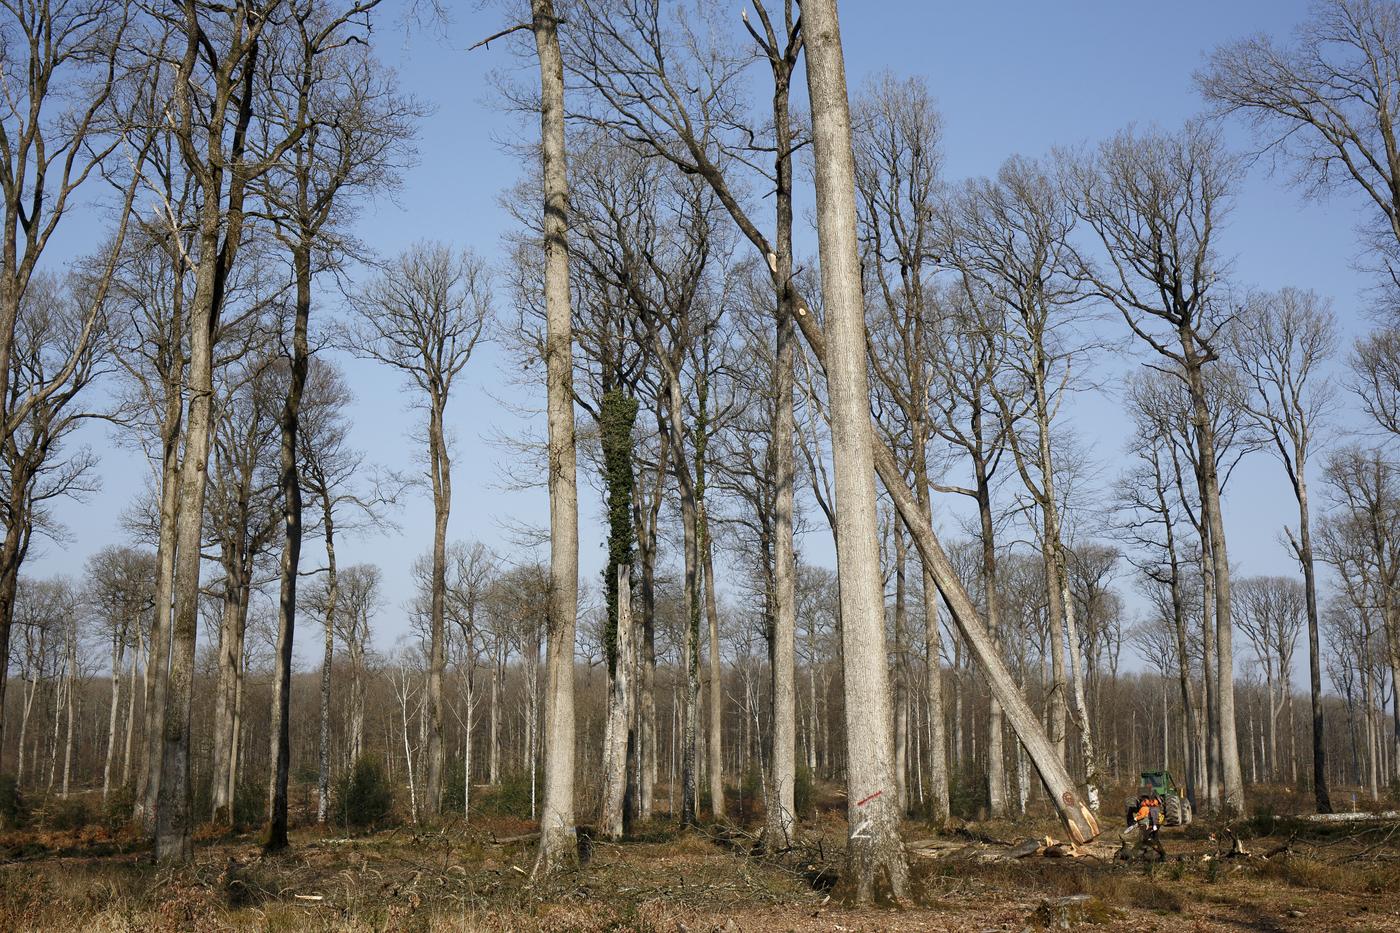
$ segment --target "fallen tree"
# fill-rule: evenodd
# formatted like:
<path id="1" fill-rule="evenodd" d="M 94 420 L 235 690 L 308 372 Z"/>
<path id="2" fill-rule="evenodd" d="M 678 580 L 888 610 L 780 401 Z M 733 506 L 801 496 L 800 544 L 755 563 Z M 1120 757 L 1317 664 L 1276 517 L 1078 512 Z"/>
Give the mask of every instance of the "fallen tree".
<path id="1" fill-rule="evenodd" d="M 1002 705 L 1006 716 L 1033 763 L 1071 840 L 1078 844 L 1089 842 L 1100 833 L 1096 818 L 1079 798 L 1067 768 L 1013 679 L 981 617 L 938 540 L 930 520 L 924 516 L 889 447 L 872 431 L 875 469 L 913 539 L 926 568 L 942 595 L 959 631 L 986 678 L 992 694 Z M 822 369 L 826 369 L 825 335 L 804 301 L 796 303 L 797 324 Z"/>

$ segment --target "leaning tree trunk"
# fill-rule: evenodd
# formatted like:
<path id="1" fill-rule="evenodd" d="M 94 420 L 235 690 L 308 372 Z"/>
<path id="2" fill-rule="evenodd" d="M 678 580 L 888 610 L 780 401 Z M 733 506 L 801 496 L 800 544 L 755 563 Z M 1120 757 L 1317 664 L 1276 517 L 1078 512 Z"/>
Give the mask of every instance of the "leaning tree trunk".
<path id="1" fill-rule="evenodd" d="M 1070 839 L 1083 843 L 1097 836 L 1099 829 L 1095 817 L 1079 800 L 1064 762 L 1036 715 L 1016 685 L 996 645 L 937 538 L 928 518 L 922 513 L 898 463 L 887 446 L 873 442 L 874 467 L 919 550 L 927 571 L 943 594 L 956 626 L 985 676 L 992 695 L 996 697 L 1038 771 Z M 809 314 L 799 313 L 798 322 L 804 337 L 825 369 L 829 364 L 826 336 Z"/>
<path id="2" fill-rule="evenodd" d="M 545 780 L 540 843 L 534 876 L 547 875 L 576 859 L 573 792 L 575 728 L 573 676 L 574 642 L 578 593 L 578 516 L 572 380 L 572 341 L 567 244 L 568 191 L 565 156 L 563 67 L 553 0 L 531 0 L 532 23 L 541 75 L 542 172 L 545 198 L 543 227 L 545 256 L 546 347 L 551 553 L 548 643 L 548 689 L 545 716 Z"/>
<path id="3" fill-rule="evenodd" d="M 884 635 L 884 603 L 880 567 L 862 287 L 856 232 L 855 176 L 848 94 L 835 0 L 808 0 L 803 8 L 813 132 L 821 277 L 828 340 L 826 360 L 836 492 L 837 556 L 839 577 L 847 740 L 848 864 L 857 902 L 870 903 L 880 881 L 896 899 L 904 898 L 908 883 L 908 865 L 898 830 L 900 815 L 894 789 L 890 686 Z"/>

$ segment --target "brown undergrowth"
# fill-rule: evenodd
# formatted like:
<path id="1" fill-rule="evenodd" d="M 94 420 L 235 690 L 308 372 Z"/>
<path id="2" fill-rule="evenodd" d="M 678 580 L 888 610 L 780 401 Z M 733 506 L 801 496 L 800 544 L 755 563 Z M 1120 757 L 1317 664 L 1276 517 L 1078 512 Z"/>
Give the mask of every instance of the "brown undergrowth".
<path id="1" fill-rule="evenodd" d="M 1400 835 L 1387 836 L 1375 827 L 1308 831 L 1282 819 L 1268 837 L 1237 827 L 1249 856 L 1227 857 L 1229 847 L 1204 824 L 1190 834 L 1169 832 L 1165 863 L 1126 865 L 1098 857 L 1051 859 L 912 858 L 910 897 L 902 909 L 853 909 L 838 903 L 845 823 L 835 814 L 821 814 L 791 851 L 763 852 L 744 829 L 681 831 L 660 823 L 641 828 L 635 839 L 619 844 L 595 841 L 587 865 L 541 883 L 528 879 L 533 855 L 527 825 L 511 819 L 448 825 L 434 832 L 402 827 L 359 837 L 299 829 L 289 853 L 264 858 L 253 835 L 219 837 L 200 846 L 194 865 L 168 869 L 151 864 L 146 850 L 121 833 L 11 834 L 0 841 L 0 930 L 129 930 L 446 931 L 636 931 L 933 930 L 1022 930 L 1057 921 L 1062 901 L 1075 903 L 1075 922 L 1106 929 L 1209 930 L 1400 930 Z M 963 824 L 941 838 L 966 841 L 971 854 L 998 841 L 1038 834 L 1046 825 Z M 911 840 L 929 837 L 927 827 L 911 824 L 904 835 Z"/>

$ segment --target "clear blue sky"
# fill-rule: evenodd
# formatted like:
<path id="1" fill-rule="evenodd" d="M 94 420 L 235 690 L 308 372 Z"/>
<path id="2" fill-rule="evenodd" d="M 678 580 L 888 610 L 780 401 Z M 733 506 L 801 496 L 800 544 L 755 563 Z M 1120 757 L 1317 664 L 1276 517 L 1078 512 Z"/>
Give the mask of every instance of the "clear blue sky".
<path id="1" fill-rule="evenodd" d="M 1226 4 L 1196 0 L 1166 5 L 1141 2 L 878 3 L 845 1 L 840 7 L 851 86 L 882 69 L 925 76 L 944 115 L 946 173 L 952 179 L 991 173 L 1010 154 L 1041 155 L 1055 145 L 1092 143 L 1131 123 L 1176 126 L 1203 108 L 1190 77 L 1211 47 L 1249 32 L 1287 32 L 1307 12 L 1304 0 L 1246 0 Z M 497 198 L 518 177 L 518 158 L 497 143 L 534 130 L 501 109 L 488 73 L 520 68 L 505 44 L 467 54 L 466 47 L 505 24 L 499 11 L 461 11 L 444 36 L 424 31 L 406 35 L 387 22 L 378 27 L 379 53 L 399 73 L 403 87 L 437 109 L 420 127 L 419 158 L 396 198 L 369 205 L 358 227 L 362 239 L 387 256 L 419 238 L 441 239 L 502 261 L 501 238 L 511 225 Z M 1223 241 L 1242 285 L 1308 287 L 1333 297 L 1344 321 L 1357 321 L 1366 281 L 1353 267 L 1357 252 L 1355 201 L 1308 203 L 1281 178 L 1256 169 L 1246 183 Z M 509 547 L 500 520 L 543 524 L 546 513 L 543 491 L 511 492 L 499 488 L 499 460 L 508 454 L 486 442 L 491 435 L 539 429 L 497 401 L 537 406 L 503 371 L 506 361 L 493 345 L 479 351 L 448 413 L 457 441 L 451 537 Z M 1261 454 L 1243 468 L 1227 491 L 1226 516 L 1233 558 L 1244 573 L 1294 572 L 1278 541 L 1280 523 L 1292 514 L 1291 496 L 1274 462 Z M 87 554 L 120 537 L 119 518 L 146 467 L 112 445 L 106 429 L 92 428 L 86 440 L 104 452 L 105 491 L 88 504 L 59 509 L 76 538 L 67 550 L 45 543 L 27 569 L 28 574 L 78 573 Z M 343 542 L 341 561 L 376 561 L 384 570 L 388 600 L 377 641 L 385 648 L 406 629 L 402 607 L 410 592 L 409 565 L 431 545 L 431 507 L 427 490 L 414 494 L 401 516 L 401 531 Z M 401 468 L 413 466 L 404 395 L 393 375 L 366 363 L 344 362 L 357 395 L 353 441 L 378 461 Z M 1087 396 L 1069 414 L 1108 479 L 1116 474 L 1126 430 L 1113 399 Z M 582 559 L 590 583 L 602 561 L 596 496 L 584 485 Z M 820 529 L 801 546 L 806 560 L 830 563 L 830 541 Z M 1248 140 L 1236 126 L 1228 136 L 1243 147 Z M 743 35 L 736 4 L 732 21 L 736 38 Z M 82 249 L 76 233 L 64 243 Z M 315 629 L 303 627 L 302 647 Z M 93 230 L 75 219 L 74 231 Z"/>

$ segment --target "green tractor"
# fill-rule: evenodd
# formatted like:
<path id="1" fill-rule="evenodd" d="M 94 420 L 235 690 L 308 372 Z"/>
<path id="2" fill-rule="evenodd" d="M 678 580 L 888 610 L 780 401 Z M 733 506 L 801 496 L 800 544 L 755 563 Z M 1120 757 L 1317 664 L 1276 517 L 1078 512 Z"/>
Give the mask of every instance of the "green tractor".
<path id="1" fill-rule="evenodd" d="M 1163 770 L 1141 772 L 1141 785 L 1151 785 L 1153 792 L 1162 800 L 1162 826 L 1187 826 L 1193 821 L 1193 812 L 1191 803 L 1182 789 L 1177 786 L 1170 772 Z M 1126 814 L 1128 824 L 1132 825 L 1136 806 L 1136 797 L 1128 799 Z"/>

